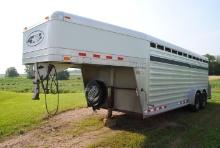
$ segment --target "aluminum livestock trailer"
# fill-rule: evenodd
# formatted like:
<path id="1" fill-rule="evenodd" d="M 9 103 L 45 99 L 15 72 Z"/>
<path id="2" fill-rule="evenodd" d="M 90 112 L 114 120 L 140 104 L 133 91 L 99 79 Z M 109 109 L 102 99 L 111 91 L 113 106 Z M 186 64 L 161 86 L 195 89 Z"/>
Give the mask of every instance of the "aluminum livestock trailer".
<path id="1" fill-rule="evenodd" d="M 82 76 L 85 89 L 85 94 L 88 105 L 94 109 L 104 108 L 108 109 L 110 117 L 112 109 L 124 112 L 132 112 L 141 114 L 144 118 L 178 108 L 189 105 L 196 111 L 205 107 L 210 94 L 208 82 L 208 60 L 203 56 L 148 35 L 146 34 L 105 23 L 81 17 L 62 12 L 54 12 L 50 17 L 46 17 L 45 22 L 29 28 L 25 28 L 23 35 L 23 64 L 28 65 L 34 65 L 35 77 L 34 83 L 35 89 L 34 99 L 39 99 L 39 86 L 41 83 L 45 94 L 52 93 L 58 93 L 58 83 L 56 79 L 56 73 L 68 68 L 80 68 L 82 72 Z M 53 83 L 55 88 L 50 88 Z M 49 81 L 52 81 L 51 86 Z"/>

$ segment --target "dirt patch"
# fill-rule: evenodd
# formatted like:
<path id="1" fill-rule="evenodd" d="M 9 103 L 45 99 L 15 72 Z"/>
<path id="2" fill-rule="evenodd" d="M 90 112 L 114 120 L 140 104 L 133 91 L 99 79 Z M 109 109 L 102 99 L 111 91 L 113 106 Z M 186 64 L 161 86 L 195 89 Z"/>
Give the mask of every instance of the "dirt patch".
<path id="1" fill-rule="evenodd" d="M 110 134 L 118 131 L 111 131 L 108 127 L 104 127 L 98 130 L 89 132 L 87 133 L 83 133 L 80 135 L 75 137 L 71 134 L 66 131 L 71 130 L 71 126 L 73 122 L 79 121 L 90 117 L 94 115 L 95 114 L 104 118 L 106 114 L 106 110 L 101 109 L 96 113 L 95 113 L 89 108 L 81 108 L 83 109 L 79 109 L 65 112 L 43 121 L 43 123 L 37 128 L 18 136 L 14 136 L 9 139 L 7 139 L 1 143 L 0 144 L 0 148 L 6 148 L 10 147 L 14 148 L 27 147 L 78 147 L 85 147 L 90 143 L 105 137 L 107 135 L 106 133 Z M 113 113 L 115 114 L 119 114 L 121 113 L 115 112 Z"/>
<path id="2" fill-rule="evenodd" d="M 87 147 L 88 145 L 95 144 L 108 138 L 114 136 L 121 132 L 126 131 L 133 133 L 143 134 L 149 132 L 151 132 L 156 129 L 177 129 L 180 133 L 185 131 L 187 129 L 187 125 L 176 122 L 177 119 L 186 117 L 188 112 L 183 109 L 180 109 L 172 112 L 166 113 L 153 117 L 144 120 L 136 116 L 125 114 L 118 112 L 113 112 L 113 118 L 108 121 L 104 120 L 104 118 L 107 114 L 107 110 L 102 109 L 97 111 L 97 113 L 93 113 L 92 109 L 88 108 L 83 108 L 75 110 L 68 111 L 55 116 L 49 119 L 44 120 L 42 124 L 37 128 L 18 136 L 13 136 L 0 143 L 0 148 L 3 148 L 38 147 Z M 99 124 L 103 119 L 103 125 L 106 124 L 106 126 L 99 126 L 91 128 L 90 124 L 83 125 L 79 123 L 87 123 L 84 121 L 93 121 L 95 116 Z M 181 141 L 181 136 L 171 143 L 171 147 L 176 147 Z M 94 122 L 88 122 L 92 124 L 93 126 Z M 77 128 L 81 130 L 80 133 Z"/>

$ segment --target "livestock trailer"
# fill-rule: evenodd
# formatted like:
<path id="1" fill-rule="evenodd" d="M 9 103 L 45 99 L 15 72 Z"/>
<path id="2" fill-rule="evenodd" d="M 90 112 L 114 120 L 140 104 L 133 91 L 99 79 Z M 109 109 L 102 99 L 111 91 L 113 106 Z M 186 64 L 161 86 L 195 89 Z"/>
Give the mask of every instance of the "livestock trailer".
<path id="1" fill-rule="evenodd" d="M 85 90 L 85 95 L 88 105 L 94 109 L 104 108 L 108 109 L 110 117 L 112 109 L 124 112 L 131 112 L 141 114 L 144 118 L 161 113 L 189 105 L 191 105 L 195 111 L 204 108 L 210 95 L 210 91 L 208 83 L 208 62 L 207 58 L 195 53 L 172 44 L 143 33 L 116 26 L 86 18 L 62 12 L 55 12 L 50 16 L 45 18 L 46 20 L 42 23 L 29 28 L 25 28 L 23 35 L 23 64 L 28 65 L 34 65 L 35 77 L 34 81 L 35 89 L 35 93 L 32 99 L 39 99 L 39 83 L 46 81 L 42 86 L 45 93 L 49 93 L 51 88 L 49 87 L 48 80 L 52 79 L 55 85 L 58 85 L 56 78 L 56 72 L 62 71 L 68 68 L 80 68 L 82 72 L 82 76 Z"/>

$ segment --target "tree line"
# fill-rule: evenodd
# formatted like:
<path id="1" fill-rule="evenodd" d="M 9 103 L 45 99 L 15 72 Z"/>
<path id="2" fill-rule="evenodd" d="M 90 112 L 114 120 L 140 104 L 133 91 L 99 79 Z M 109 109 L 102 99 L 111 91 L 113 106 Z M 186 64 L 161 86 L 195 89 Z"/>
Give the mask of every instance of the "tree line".
<path id="1" fill-rule="evenodd" d="M 7 68 L 5 73 L 5 77 L 18 77 L 19 75 L 19 74 L 16 69 L 15 67 L 10 67 L 8 68 Z M 33 66 L 31 65 L 26 65 L 25 68 L 26 76 L 29 80 L 30 79 L 34 78 L 34 73 Z M 70 76 L 69 72 L 66 70 L 62 71 L 57 73 L 57 79 L 60 80 L 68 80 Z"/>
<path id="2" fill-rule="evenodd" d="M 207 55 L 203 55 L 208 58 L 209 64 L 209 75 L 220 75 L 220 61 L 219 57 L 217 58 L 216 56 L 208 54 L 205 54 Z"/>

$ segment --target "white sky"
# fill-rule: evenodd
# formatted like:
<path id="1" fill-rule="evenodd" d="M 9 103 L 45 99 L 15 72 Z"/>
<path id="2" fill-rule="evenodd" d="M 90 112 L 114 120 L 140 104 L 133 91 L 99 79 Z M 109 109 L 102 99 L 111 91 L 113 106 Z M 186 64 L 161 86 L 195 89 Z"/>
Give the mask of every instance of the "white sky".
<path id="1" fill-rule="evenodd" d="M 1 21 L 0 28 L 0 45 L 1 49 L 0 60 L 0 73 L 5 73 L 6 68 L 13 66 L 16 67 L 19 73 L 24 73 L 24 66 L 22 66 L 22 42 L 23 44 L 22 36 L 23 28 L 27 26 L 31 26 L 39 22 L 54 11 L 62 11 L 98 20 L 146 33 L 177 45 L 191 50 L 197 53 L 202 54 L 208 53 L 213 54 L 220 54 L 220 8 L 219 10 L 220 0 L 138 0 L 70 0 L 16 0 L 8 0 L 6 1 L 1 1 L 0 6 L 0 17 Z"/>

